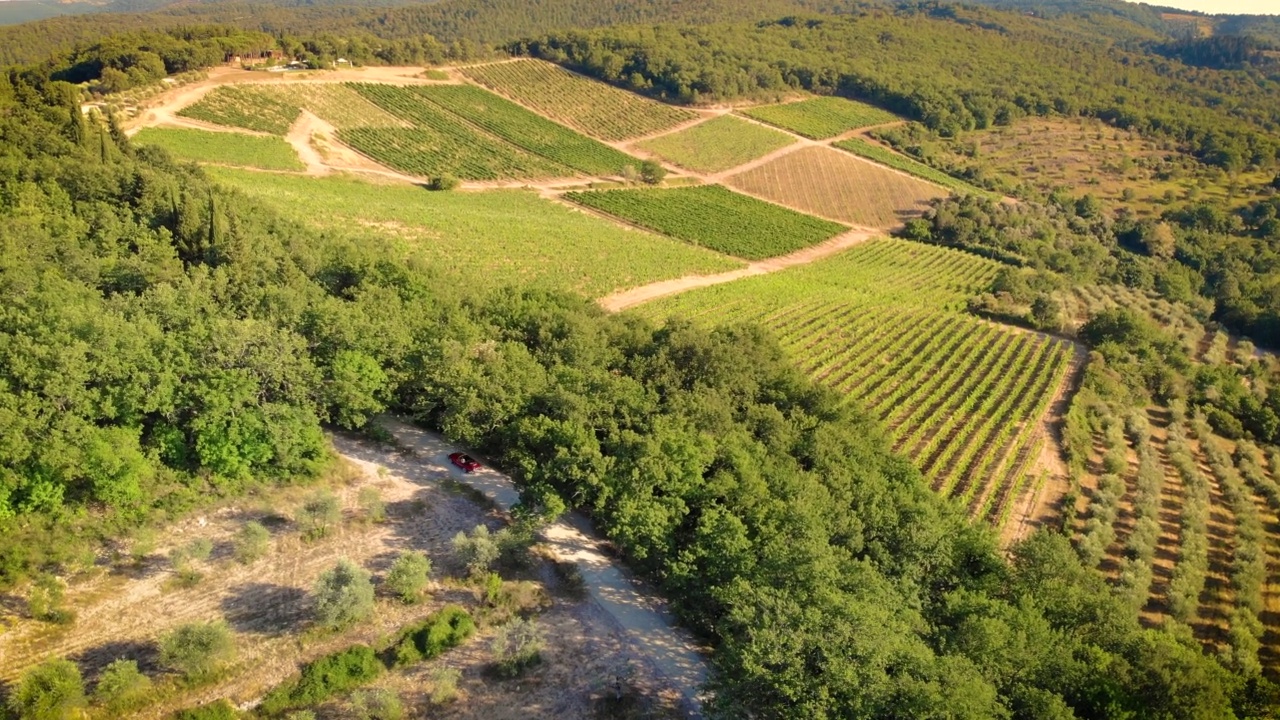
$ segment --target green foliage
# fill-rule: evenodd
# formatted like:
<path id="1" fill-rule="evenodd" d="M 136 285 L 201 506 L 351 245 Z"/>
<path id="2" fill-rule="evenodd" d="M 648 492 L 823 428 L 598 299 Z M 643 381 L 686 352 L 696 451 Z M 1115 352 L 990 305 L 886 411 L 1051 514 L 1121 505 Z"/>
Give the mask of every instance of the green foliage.
<path id="1" fill-rule="evenodd" d="M 518 147 L 568 167 L 591 175 L 604 176 L 616 175 L 624 165 L 635 160 L 626 154 L 601 143 L 587 138 L 531 112 L 514 103 L 472 85 L 440 85 L 414 88 L 421 94 L 438 105 Z"/>
<path id="2" fill-rule="evenodd" d="M 162 666 L 180 674 L 189 680 L 202 680 L 216 673 L 230 663 L 236 657 L 235 642 L 229 627 L 223 622 L 183 624 L 159 638 L 159 658 Z"/>
<path id="3" fill-rule="evenodd" d="M 640 147 L 682 167 L 701 172 L 711 173 L 725 171 L 761 157 L 792 143 L 794 139 L 783 133 L 728 115 L 716 117 L 683 130 L 638 143 Z"/>
<path id="4" fill-rule="evenodd" d="M 838 97 L 823 97 L 777 105 L 748 108 L 742 111 L 745 115 L 813 139 L 827 139 L 851 130 L 898 121 L 898 117 L 877 107 Z"/>
<path id="5" fill-rule="evenodd" d="M 251 564 L 266 555 L 270 548 L 270 533 L 262 524 L 256 521 L 248 521 L 238 530 L 233 541 L 233 551 L 237 560 L 244 564 Z"/>
<path id="6" fill-rule="evenodd" d="M 364 690 L 354 693 L 351 700 L 352 708 L 358 720 L 400 720 L 405 717 L 405 712 L 399 695 L 392 690 L 382 688 L 370 690 Z"/>
<path id="7" fill-rule="evenodd" d="M 196 103 L 179 111 L 179 115 L 216 124 L 283 136 L 299 115 L 301 109 L 250 85 L 223 85 L 215 88 Z"/>
<path id="8" fill-rule="evenodd" d="M 151 680 L 140 672 L 134 660 L 118 659 L 107 665 L 100 673 L 93 695 L 94 703 L 117 715 L 121 715 L 142 706 L 147 702 L 152 686 Z"/>
<path id="9" fill-rule="evenodd" d="M 281 138 L 256 136 L 227 132 L 214 132 L 185 128 L 144 128 L 134 136 L 134 143 L 141 145 L 153 145 L 162 147 L 178 159 L 217 164 L 223 164 L 272 170 L 303 171 L 305 167 L 294 149 Z"/>
<path id="10" fill-rule="evenodd" d="M 79 670 L 74 663 L 64 659 L 51 659 L 27 671 L 11 691 L 8 698 L 9 710 L 21 720 L 62 720 L 73 716 L 86 704 L 84 686 Z"/>
<path id="11" fill-rule="evenodd" d="M 429 617 L 417 625 L 404 629 L 399 637 L 392 645 L 395 665 L 402 666 L 433 658 L 447 650 L 457 646 L 470 637 L 476 630 L 473 620 L 466 610 L 456 605 L 449 605 Z"/>
<path id="12" fill-rule="evenodd" d="M 322 574 L 317 580 L 314 590 L 316 618 L 320 624 L 331 629 L 342 629 L 368 618 L 372 615 L 374 607 L 374 592 L 369 573 L 349 560 L 343 559 L 336 566 Z"/>
<path id="13" fill-rule="evenodd" d="M 41 573 L 34 580 L 28 594 L 28 612 L 32 618 L 50 623 L 64 625 L 75 621 L 75 613 L 65 606 L 65 582 L 49 573 Z"/>
<path id="14" fill-rule="evenodd" d="M 452 539 L 452 548 L 457 562 L 473 577 L 477 577 L 488 572 L 501 556 L 501 550 L 496 537 L 491 534 L 487 526 L 477 525 L 470 534 L 461 531 Z"/>
<path id="15" fill-rule="evenodd" d="M 587 79 L 550 64 L 531 60 L 466 67 L 462 70 L 468 77 L 544 115 L 587 134 L 609 141 L 623 140 L 656 133 L 697 117 L 689 110 L 654 102 Z"/>
<path id="16" fill-rule="evenodd" d="M 432 177 L 427 186 L 428 189 L 434 191 L 451 191 L 457 189 L 462 182 L 450 174 L 444 174 Z"/>
<path id="17" fill-rule="evenodd" d="M 541 651 L 543 644 L 543 633 L 533 620 L 517 618 L 497 628 L 490 644 L 490 648 L 494 661 L 494 671 L 499 677 L 508 678 L 518 677 L 526 670 L 541 662 Z"/>
<path id="18" fill-rule="evenodd" d="M 789 253 L 828 239 L 847 228 L 836 223 L 819 219 L 733 192 L 719 185 L 706 185 L 685 188 L 572 192 L 564 196 L 570 200 L 617 216 L 623 219 L 691 243 L 747 259 L 761 259 Z"/>
<path id="19" fill-rule="evenodd" d="M 330 492 L 324 491 L 314 495 L 304 502 L 303 506 L 298 510 L 296 519 L 305 537 L 309 539 L 319 539 L 327 536 L 334 526 L 340 523 L 342 519 L 342 511 L 338 498 Z"/>
<path id="20" fill-rule="evenodd" d="M 197 707 L 183 710 L 175 714 L 175 720 L 236 720 L 244 716 L 227 699 L 221 699 Z"/>
<path id="21" fill-rule="evenodd" d="M 299 677 L 274 688 L 264 697 L 259 710 L 268 715 L 278 715 L 290 709 L 314 706 L 333 696 L 363 685 L 378 677 L 384 668 L 377 658 L 373 649 L 365 645 L 356 645 L 319 658 L 303 666 Z"/>
<path id="22" fill-rule="evenodd" d="M 407 551 L 400 554 L 389 569 L 384 583 L 388 590 L 408 604 L 419 602 L 428 584 L 432 567 L 431 562 L 422 551 Z"/>
<path id="23" fill-rule="evenodd" d="M 329 375 L 325 384 L 325 393 L 330 417 L 342 427 L 353 429 L 363 426 L 369 418 L 385 409 L 384 399 L 389 379 L 378 361 L 367 353 L 350 350 L 342 350 L 335 354 L 330 366 Z"/>
<path id="24" fill-rule="evenodd" d="M 660 185 L 668 173 L 665 168 L 658 162 L 651 160 L 646 160 L 641 163 L 639 171 L 640 177 L 646 184 L 653 185 Z"/>
<path id="25" fill-rule="evenodd" d="M 461 672 L 455 668 L 441 666 L 433 669 L 429 675 L 430 691 L 430 699 L 433 705 L 448 705 L 457 699 L 457 684 L 461 676 Z"/>

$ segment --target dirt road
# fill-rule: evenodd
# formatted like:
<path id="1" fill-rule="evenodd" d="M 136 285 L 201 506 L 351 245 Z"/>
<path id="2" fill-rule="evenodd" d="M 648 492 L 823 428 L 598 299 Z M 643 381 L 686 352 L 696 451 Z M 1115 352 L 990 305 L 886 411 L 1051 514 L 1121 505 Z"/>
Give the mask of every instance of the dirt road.
<path id="1" fill-rule="evenodd" d="M 783 256 L 752 262 L 745 268 L 712 275 L 692 275 L 670 280 L 661 281 L 619 292 L 599 299 L 598 303 L 607 311 L 616 312 L 662 297 L 698 288 L 730 282 L 747 277 L 775 272 L 786 268 L 809 263 L 825 258 L 885 233 L 879 230 L 866 228 L 856 228 L 823 243 Z"/>
<path id="2" fill-rule="evenodd" d="M 701 717 L 701 688 L 708 678 L 708 664 L 703 652 L 688 633 L 677 627 L 673 616 L 658 597 L 597 548 L 598 542 L 588 520 L 573 512 L 543 531 L 545 539 L 558 559 L 575 562 L 580 569 L 590 596 L 618 624 L 637 652 L 650 660 L 657 670 L 683 693 L 688 717 Z M 378 421 L 402 445 L 412 450 L 416 461 L 430 478 L 452 478 L 481 492 L 501 510 L 508 511 L 520 500 L 518 492 L 509 478 L 488 467 L 470 474 L 462 474 L 448 462 L 448 453 L 460 451 L 436 435 L 392 418 L 382 417 Z"/>

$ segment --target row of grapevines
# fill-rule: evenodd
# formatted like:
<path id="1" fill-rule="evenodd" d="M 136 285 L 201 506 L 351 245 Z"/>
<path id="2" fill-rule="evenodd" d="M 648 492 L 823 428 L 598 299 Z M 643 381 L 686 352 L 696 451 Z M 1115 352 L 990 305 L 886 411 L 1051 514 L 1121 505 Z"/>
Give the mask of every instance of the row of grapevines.
<path id="1" fill-rule="evenodd" d="M 530 152 L 590 175 L 601 176 L 618 175 L 625 166 L 638 166 L 638 161 L 630 156 L 535 114 L 510 101 L 471 85 L 439 85 L 416 87 L 415 91 L 445 109 L 475 124 L 488 132 Z"/>
<path id="2" fill-rule="evenodd" d="M 874 106 L 838 97 L 822 97 L 795 102 L 746 109 L 741 112 L 750 117 L 813 139 L 825 139 L 839 135 L 849 130 L 894 122 L 901 119 L 891 113 Z"/>
<path id="3" fill-rule="evenodd" d="M 937 184 L 958 193 L 979 195 L 989 197 L 995 194 L 976 187 L 967 182 L 890 149 L 866 141 L 860 138 L 853 138 L 833 143 L 834 147 Z"/>
<path id="4" fill-rule="evenodd" d="M 235 127 L 277 135 L 285 135 L 301 111 L 300 107 L 265 93 L 251 85 L 227 85 L 216 87 L 196 103 L 179 111 L 180 116 L 231 127 Z"/>
<path id="5" fill-rule="evenodd" d="M 566 193 L 566 198 L 578 203 L 616 216 L 652 230 L 724 253 L 748 259 L 760 259 L 786 254 L 818 243 L 848 229 L 842 225 L 810 216 L 733 192 L 719 185 L 702 185 L 693 187 L 594 191 Z"/>

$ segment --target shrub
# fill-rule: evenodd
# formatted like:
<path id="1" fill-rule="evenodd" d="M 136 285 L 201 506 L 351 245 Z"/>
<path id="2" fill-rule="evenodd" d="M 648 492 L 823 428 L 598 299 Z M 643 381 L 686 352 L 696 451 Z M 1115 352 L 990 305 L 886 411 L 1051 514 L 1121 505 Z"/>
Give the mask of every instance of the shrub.
<path id="1" fill-rule="evenodd" d="M 221 699 L 214 702 L 181 711 L 175 715 L 175 720 L 235 720 L 242 717 L 241 713 L 225 699 Z"/>
<path id="2" fill-rule="evenodd" d="M 340 629 L 368 618 L 374 610 L 374 592 L 369 573 L 348 559 L 342 559 L 335 567 L 321 575 L 314 588 L 317 619 L 321 624 L 332 629 Z"/>
<path id="3" fill-rule="evenodd" d="M 430 673 L 429 680 L 431 688 L 430 699 L 433 704 L 440 705 L 448 704 L 456 700 L 458 695 L 457 684 L 461 676 L 460 671 L 454 668 L 444 667 L 437 667 Z"/>
<path id="4" fill-rule="evenodd" d="M 419 551 L 409 551 L 401 554 L 393 563 L 387 575 L 385 582 L 387 589 L 399 597 L 406 603 L 413 603 L 420 599 L 429 581 L 432 564 L 425 554 Z"/>
<path id="5" fill-rule="evenodd" d="M 304 666 L 298 678 L 275 688 L 262 700 L 261 711 L 267 714 L 276 714 L 290 708 L 315 705 L 336 694 L 355 688 L 376 678 L 384 670 L 371 647 L 364 645 L 356 645 L 349 648 L 320 658 Z"/>
<path id="6" fill-rule="evenodd" d="M 185 624 L 162 636 L 159 643 L 161 664 L 171 670 L 177 672 L 190 679 L 198 679 L 212 674 L 230 662 L 235 656 L 234 640 L 228 627 L 222 622 Z"/>
<path id="7" fill-rule="evenodd" d="M 654 160 L 644 160 L 641 165 L 639 171 L 641 179 L 647 184 L 654 185 L 660 184 L 665 179 L 667 172 L 663 166 Z"/>
<path id="8" fill-rule="evenodd" d="M 427 186 L 429 190 L 436 191 L 452 191 L 459 187 L 461 180 L 451 175 L 445 174 L 438 176 L 432 177 Z"/>
<path id="9" fill-rule="evenodd" d="M 400 698 L 394 691 L 382 688 L 360 691 L 352 695 L 352 708 L 356 717 L 362 720 L 401 720 L 405 714 Z"/>
<path id="10" fill-rule="evenodd" d="M 430 659 L 462 643 L 476 631 L 474 623 L 467 610 L 455 605 L 449 605 L 417 625 L 405 629 L 394 645 L 394 664 L 400 667 L 426 659 Z"/>
<path id="11" fill-rule="evenodd" d="M 94 702 L 117 715 L 139 707 L 145 704 L 147 694 L 152 684 L 150 679 L 139 671 L 135 660 L 117 659 L 105 667 L 100 676 L 93 695 Z"/>
<path id="12" fill-rule="evenodd" d="M 61 720 L 85 705 L 84 685 L 80 672 L 74 663 L 64 659 L 51 659 L 28 671 L 22 678 L 10 696 L 8 703 L 13 713 L 23 720 Z"/>
<path id="13" fill-rule="evenodd" d="M 358 503 L 368 521 L 375 523 L 383 523 L 386 518 L 385 505 L 378 489 L 373 487 L 365 487 L 360 490 L 358 496 Z"/>
<path id="14" fill-rule="evenodd" d="M 252 521 L 243 525 L 238 532 L 233 542 L 235 556 L 238 561 L 249 565 L 267 554 L 270 546 L 270 533 L 260 522 Z"/>
<path id="15" fill-rule="evenodd" d="M 35 619 L 56 624 L 68 624 L 74 621 L 76 615 L 64 606 L 65 596 L 65 585 L 62 580 L 48 573 L 42 573 L 36 577 L 28 597 L 28 607 L 31 617 Z"/>
<path id="16" fill-rule="evenodd" d="M 541 661 L 540 653 L 543 640 L 541 631 L 531 619 L 515 619 L 498 628 L 490 646 L 494 659 L 495 671 L 500 677 L 511 678 L 518 676 Z"/>
<path id="17" fill-rule="evenodd" d="M 192 566 L 193 562 L 203 562 L 208 560 L 211 555 L 213 547 L 212 541 L 206 538 L 198 538 L 185 545 L 173 549 L 170 553 L 170 559 L 178 578 L 180 584 L 188 587 L 197 584 L 202 578 L 202 574 Z"/>
<path id="18" fill-rule="evenodd" d="M 341 510 L 338 499 L 331 493 L 323 492 L 315 495 L 304 503 L 298 514 L 298 521 L 303 530 L 304 537 L 308 539 L 318 539 L 324 537 L 329 533 L 333 526 L 339 523 L 341 519 Z"/>
<path id="19" fill-rule="evenodd" d="M 501 550 L 495 537 L 491 535 L 487 527 L 483 525 L 477 525 L 473 530 L 470 536 L 463 532 L 459 532 L 452 541 L 453 550 L 458 561 L 470 575 L 478 576 L 488 572 L 501 555 Z"/>

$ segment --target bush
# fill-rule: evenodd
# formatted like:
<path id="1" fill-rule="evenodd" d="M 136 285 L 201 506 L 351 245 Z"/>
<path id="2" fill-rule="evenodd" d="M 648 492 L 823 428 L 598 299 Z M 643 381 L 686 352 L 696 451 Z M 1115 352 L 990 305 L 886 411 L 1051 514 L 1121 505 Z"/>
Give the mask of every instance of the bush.
<path id="1" fill-rule="evenodd" d="M 181 711 L 175 715 L 175 720 L 235 720 L 242 717 L 241 713 L 225 699 L 221 699 L 214 702 Z"/>
<path id="2" fill-rule="evenodd" d="M 430 178 L 427 188 L 432 191 L 451 191 L 457 189 L 460 184 L 460 180 L 452 175 L 446 174 Z"/>
<path id="3" fill-rule="evenodd" d="M 461 676 L 461 672 L 455 668 L 443 667 L 437 667 L 430 673 L 429 680 L 431 688 L 430 699 L 433 704 L 440 705 L 448 704 L 456 700 L 458 695 L 457 684 Z"/>
<path id="4" fill-rule="evenodd" d="M 374 607 L 374 592 L 369 573 L 348 559 L 343 559 L 333 568 L 320 576 L 314 588 L 317 619 L 323 625 L 331 629 L 340 629 L 366 619 L 372 614 Z"/>
<path id="5" fill-rule="evenodd" d="M 352 697 L 352 708 L 356 717 L 362 720 L 401 720 L 405 714 L 400 698 L 394 691 L 387 689 L 373 689 L 356 692 Z"/>
<path id="6" fill-rule="evenodd" d="M 425 554 L 419 551 L 409 551 L 401 554 L 393 563 L 385 579 L 387 589 L 399 597 L 406 603 L 414 603 L 420 599 L 429 581 L 432 564 Z"/>
<path id="7" fill-rule="evenodd" d="M 135 660 L 118 659 L 105 667 L 100 676 L 93 695 L 94 702 L 116 715 L 141 707 L 147 700 L 147 695 L 152 685 L 151 680 L 139 671 Z"/>
<path id="8" fill-rule="evenodd" d="M 35 619 L 56 624 L 69 624 L 75 620 L 75 614 L 64 606 L 65 596 L 65 585 L 62 580 L 48 573 L 42 573 L 36 577 L 28 597 L 28 607 L 30 616 Z"/>
<path id="9" fill-rule="evenodd" d="M 659 184 L 666 178 L 667 172 L 663 166 L 654 160 L 644 160 L 640 167 L 640 177 L 646 184 L 655 185 Z"/>
<path id="10" fill-rule="evenodd" d="M 500 677 L 511 678 L 519 676 L 527 669 L 541 662 L 540 652 L 543 640 L 541 631 L 532 620 L 516 619 L 498 628 L 490 646 L 494 659 L 495 671 Z"/>
<path id="11" fill-rule="evenodd" d="M 10 696 L 8 702 L 10 708 L 15 715 L 23 720 L 61 720 L 85 705 L 85 695 L 82 677 L 75 664 L 65 659 L 51 659 L 33 668 L 24 675 Z"/>
<path id="12" fill-rule="evenodd" d="M 430 616 L 420 624 L 405 629 L 394 644 L 394 665 L 403 666 L 434 657 L 462 643 L 476 631 L 474 623 L 467 610 L 455 605 L 451 605 Z"/>
<path id="13" fill-rule="evenodd" d="M 228 627 L 222 622 L 185 624 L 162 636 L 159 643 L 161 665 L 190 679 L 197 679 L 211 675 L 234 659 L 235 653 L 234 639 Z"/>
<path id="14" fill-rule="evenodd" d="M 383 523 L 386 519 L 385 505 L 378 489 L 373 487 L 364 487 L 358 493 L 358 503 L 368 521 L 375 523 Z"/>
<path id="15" fill-rule="evenodd" d="M 170 559 L 181 585 L 189 587 L 198 583 L 202 578 L 202 574 L 192 566 L 192 562 L 203 562 L 208 560 L 211 555 L 213 547 L 212 541 L 206 538 L 198 538 L 185 545 L 173 549 L 170 553 Z"/>
<path id="16" fill-rule="evenodd" d="M 501 555 L 501 549 L 495 537 L 491 535 L 487 527 L 483 525 L 477 525 L 473 530 L 470 536 L 463 532 L 459 532 L 452 541 L 453 550 L 458 561 L 471 576 L 478 576 L 488 572 Z"/>
<path id="17" fill-rule="evenodd" d="M 304 503 L 298 514 L 298 521 L 303 531 L 304 537 L 308 539 L 317 539 L 325 537 L 335 525 L 341 521 L 341 510 L 338 499 L 331 493 L 323 492 L 315 495 Z"/>
<path id="18" fill-rule="evenodd" d="M 270 533 L 260 522 L 252 521 L 243 525 L 238 532 L 233 542 L 235 556 L 238 561 L 245 564 L 251 564 L 267 554 L 270 546 Z"/>
<path id="19" fill-rule="evenodd" d="M 261 705 L 261 712 L 268 714 L 276 714 L 291 708 L 311 706 L 319 703 L 336 694 L 350 690 L 371 681 L 380 675 L 383 669 L 372 648 L 365 645 L 357 645 L 320 658 L 304 666 L 298 679 L 279 686 L 267 694 Z"/>

